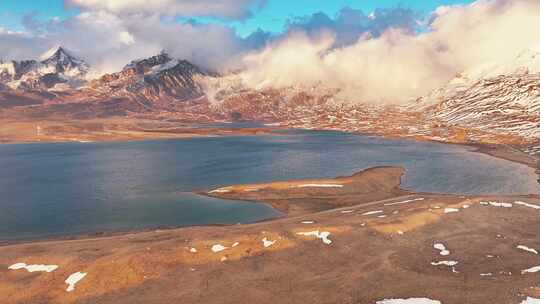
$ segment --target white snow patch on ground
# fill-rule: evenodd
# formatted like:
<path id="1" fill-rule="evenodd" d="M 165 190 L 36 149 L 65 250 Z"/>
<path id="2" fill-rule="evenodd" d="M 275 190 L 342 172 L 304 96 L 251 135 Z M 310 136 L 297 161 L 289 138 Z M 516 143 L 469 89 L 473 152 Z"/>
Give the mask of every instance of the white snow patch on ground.
<path id="1" fill-rule="evenodd" d="M 446 247 L 444 244 L 440 243 L 435 243 L 433 247 L 438 250 L 440 251 L 440 255 L 445 256 L 449 255 L 450 253 L 450 252 Z"/>
<path id="2" fill-rule="evenodd" d="M 319 232 L 317 229 L 316 231 L 306 232 L 301 232 L 297 233 L 298 235 L 309 236 L 313 236 L 318 238 L 321 239 L 324 244 L 329 245 L 333 242 L 328 238 L 330 236 L 330 232 L 325 231 Z"/>
<path id="3" fill-rule="evenodd" d="M 470 208 L 470 205 L 467 204 L 462 206 L 463 209 L 466 209 Z"/>
<path id="4" fill-rule="evenodd" d="M 382 210 L 378 210 L 376 211 L 372 211 L 366 212 L 361 215 L 364 215 L 365 216 L 379 214 L 384 212 Z"/>
<path id="5" fill-rule="evenodd" d="M 540 209 L 540 206 L 539 205 L 531 204 L 525 202 L 519 201 L 515 201 L 514 204 L 523 206 L 535 209 Z"/>
<path id="6" fill-rule="evenodd" d="M 445 208 L 444 211 L 444 213 L 453 213 L 458 212 L 461 210 L 454 208 Z"/>
<path id="7" fill-rule="evenodd" d="M 481 273 L 480 276 L 484 276 L 483 277 L 487 276 L 491 276 L 494 274 L 490 273 Z"/>
<path id="8" fill-rule="evenodd" d="M 376 304 L 441 304 L 441 302 L 436 300 L 432 300 L 427 298 L 411 298 L 407 299 L 386 299 L 379 301 L 376 302 Z"/>
<path id="9" fill-rule="evenodd" d="M 384 204 L 384 206 L 390 206 L 395 205 L 404 204 L 417 201 L 421 201 L 425 199 L 426 198 L 417 198 L 415 199 L 406 200 L 402 201 L 396 202 Z"/>
<path id="10" fill-rule="evenodd" d="M 540 271 L 540 266 L 534 266 L 536 267 L 532 267 L 528 269 L 526 269 L 521 271 L 522 274 L 529 273 L 535 273 Z"/>
<path id="11" fill-rule="evenodd" d="M 213 245 L 211 249 L 214 253 L 220 252 L 228 248 L 220 244 L 215 244 L 217 245 Z"/>
<path id="12" fill-rule="evenodd" d="M 304 185 L 299 185 L 298 188 L 343 188 L 344 186 L 345 185 L 335 184 L 302 184 Z"/>
<path id="13" fill-rule="evenodd" d="M 17 263 L 7 268 L 11 270 L 16 270 L 25 269 L 29 272 L 48 272 L 48 273 L 52 272 L 58 268 L 58 266 L 56 265 L 44 265 L 40 264 L 28 265 L 24 263 Z"/>
<path id="14" fill-rule="evenodd" d="M 526 299 L 519 304 L 540 304 L 540 299 L 533 298 L 531 297 L 527 297 L 527 299 Z"/>
<path id="15" fill-rule="evenodd" d="M 355 211 L 353 210 L 344 210 L 340 212 L 343 214 L 353 213 Z"/>
<path id="16" fill-rule="evenodd" d="M 313 224 L 316 222 L 314 221 L 303 221 L 300 223 L 305 224 Z"/>
<path id="17" fill-rule="evenodd" d="M 266 237 L 262 239 L 263 245 L 266 248 L 271 246 L 275 244 L 278 241 L 272 241 L 268 240 Z"/>
<path id="18" fill-rule="evenodd" d="M 439 261 L 437 262 L 431 262 L 431 265 L 436 266 L 444 265 L 445 266 L 450 266 L 448 267 L 454 266 L 458 264 L 458 261 Z"/>
<path id="19" fill-rule="evenodd" d="M 192 247 L 192 249 L 191 247 L 189 251 L 192 253 L 197 253 L 197 249 Z"/>
<path id="20" fill-rule="evenodd" d="M 219 188 L 221 189 L 216 189 L 209 192 L 210 193 L 230 193 L 231 191 L 230 189 L 224 188 Z"/>
<path id="21" fill-rule="evenodd" d="M 513 204 L 509 203 L 501 203 L 493 201 L 488 201 L 490 202 L 480 202 L 481 206 L 482 205 L 488 206 L 487 205 L 495 207 L 509 208 L 513 207 Z"/>
<path id="22" fill-rule="evenodd" d="M 239 245 L 240 243 L 239 242 L 235 242 L 232 246 L 232 248 L 233 248 Z"/>
<path id="23" fill-rule="evenodd" d="M 522 245 L 519 245 L 515 248 L 520 249 L 531 253 L 538 254 L 538 251 L 535 249 Z"/>
<path id="24" fill-rule="evenodd" d="M 67 292 L 71 292 L 74 291 L 75 287 L 76 284 L 84 278 L 87 274 L 88 273 L 77 272 L 72 274 L 65 280 L 66 285 L 67 283 L 68 285 L 68 286 L 66 290 Z"/>

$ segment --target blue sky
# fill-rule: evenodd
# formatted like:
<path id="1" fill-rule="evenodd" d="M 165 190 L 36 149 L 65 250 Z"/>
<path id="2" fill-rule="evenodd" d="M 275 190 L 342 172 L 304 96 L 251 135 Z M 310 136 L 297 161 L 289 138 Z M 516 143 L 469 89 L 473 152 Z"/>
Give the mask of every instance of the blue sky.
<path id="1" fill-rule="evenodd" d="M 416 10 L 422 13 L 428 13 L 438 6 L 445 5 L 469 3 L 473 0 L 268 0 L 266 5 L 260 10 L 255 12 L 252 18 L 242 21 L 223 21 L 206 18 L 196 18 L 200 22 L 210 23 L 214 22 L 231 25 L 236 28 L 240 35 L 245 36 L 260 28 L 269 32 L 279 33 L 288 19 L 310 15 L 317 12 L 323 12 L 330 16 L 334 16 L 342 7 L 349 7 L 362 10 L 367 14 L 378 8 L 389 8 L 399 6 Z M 13 30 L 23 30 L 21 20 L 23 16 L 33 13 L 37 13 L 37 17 L 43 21 L 55 17 L 66 18 L 77 13 L 76 10 L 65 8 L 62 0 L 0 0 L 0 26 Z"/>

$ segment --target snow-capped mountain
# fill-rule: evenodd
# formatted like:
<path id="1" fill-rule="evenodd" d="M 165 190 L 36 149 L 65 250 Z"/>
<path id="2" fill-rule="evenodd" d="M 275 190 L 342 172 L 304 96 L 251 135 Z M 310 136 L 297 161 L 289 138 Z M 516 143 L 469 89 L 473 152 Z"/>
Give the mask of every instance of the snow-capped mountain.
<path id="1" fill-rule="evenodd" d="M 34 60 L 14 61 L 4 62 L 0 60 L 0 83 L 14 90 L 22 90 L 26 91 L 35 90 L 64 90 L 81 86 L 86 82 L 85 78 L 89 68 L 88 64 L 72 55 L 62 47 L 50 51 L 43 55 L 41 61 Z"/>
<path id="2" fill-rule="evenodd" d="M 363 131 L 428 136 L 434 127 L 437 134 L 453 134 L 462 129 L 476 130 L 471 138 L 475 139 L 486 134 L 511 134 L 530 139 L 540 139 L 540 51 L 532 49 L 523 52 L 511 60 L 497 64 L 486 64 L 464 72 L 444 86 L 416 100 L 408 107 L 390 110 L 375 108 L 367 104 L 347 104 L 347 100 L 340 100 L 339 89 L 326 88 L 323 83 L 310 87 L 263 88 L 255 89 L 245 84 L 241 73 L 222 75 L 208 73 L 188 61 L 174 58 L 164 52 L 148 58 L 130 62 L 120 71 L 85 82 L 88 65 L 60 47 L 47 55 L 40 61 L 14 61 L 0 64 L 0 109 L 10 109 L 3 115 L 27 117 L 87 118 L 120 116 L 167 119 L 190 122 L 253 120 L 297 127 Z"/>
<path id="3" fill-rule="evenodd" d="M 511 60 L 498 64 L 488 64 L 466 71 L 451 81 L 446 85 L 417 100 L 410 108 L 422 111 L 431 119 L 436 119 L 449 125 L 466 127 L 504 134 L 513 134 L 528 138 L 540 138 L 540 50 L 530 49 L 521 53 Z"/>
<path id="4" fill-rule="evenodd" d="M 126 98 L 135 100 L 150 109 L 172 109 L 183 101 L 192 101 L 205 95 L 197 80 L 206 76 L 199 68 L 185 60 L 174 59 L 164 52 L 159 54 L 146 59 L 133 61 L 127 65 L 119 72 L 105 75 L 88 83 L 85 87 L 73 92 L 67 98 L 71 100 L 104 100 L 118 98 Z"/>

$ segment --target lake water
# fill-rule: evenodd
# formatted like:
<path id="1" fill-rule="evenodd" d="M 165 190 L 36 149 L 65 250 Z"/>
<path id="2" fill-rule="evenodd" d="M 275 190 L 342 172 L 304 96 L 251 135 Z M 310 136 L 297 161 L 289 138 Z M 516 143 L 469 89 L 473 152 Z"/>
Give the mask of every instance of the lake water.
<path id="1" fill-rule="evenodd" d="M 0 145 L 0 240 L 38 238 L 103 231 L 195 225 L 247 223 L 279 216 L 278 212 L 265 205 L 246 202 L 221 200 L 195 195 L 194 191 L 206 190 L 230 184 L 265 182 L 276 180 L 344 176 L 349 175 L 369 167 L 384 165 L 404 166 L 408 171 L 402 183 L 404 188 L 418 191 L 472 194 L 511 194 L 540 193 L 534 170 L 522 165 L 470 151 L 465 147 L 432 143 L 385 139 L 332 132 L 293 131 L 277 136 L 264 136 L 185 139 L 106 143 L 72 143 Z"/>

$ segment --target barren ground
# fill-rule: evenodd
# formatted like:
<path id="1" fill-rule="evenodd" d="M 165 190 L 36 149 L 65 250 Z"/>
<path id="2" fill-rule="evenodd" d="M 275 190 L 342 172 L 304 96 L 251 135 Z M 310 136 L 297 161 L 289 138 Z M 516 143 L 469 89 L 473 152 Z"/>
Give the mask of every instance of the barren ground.
<path id="1" fill-rule="evenodd" d="M 145 120 L 126 118 L 106 118 L 101 119 L 75 120 L 71 121 L 61 120 L 14 120 L 0 119 L 0 143 L 59 142 L 88 142 L 121 141 L 156 139 L 186 138 L 191 137 L 221 136 L 264 135 L 271 134 L 277 128 L 229 128 L 225 127 L 215 128 L 194 128 L 189 124 L 178 122 L 164 122 L 157 120 Z"/>
<path id="2" fill-rule="evenodd" d="M 395 186 L 403 171 L 399 168 L 384 167 L 368 170 L 350 177 L 320 180 L 294 181 L 256 185 L 232 186 L 233 192 L 222 192 L 236 198 L 257 199 L 253 194 L 260 191 L 260 200 L 271 202 L 276 194 L 284 209 L 291 211 L 289 217 L 262 223 L 221 227 L 196 227 L 162 231 L 152 231 L 101 238 L 27 243 L 0 247 L 0 292 L 2 303 L 321 303 L 372 303 L 387 298 L 426 297 L 446 303 L 520 303 L 526 296 L 540 297 L 539 273 L 521 273 L 527 269 L 540 265 L 540 255 L 516 247 L 540 250 L 540 241 L 537 237 L 540 197 L 469 197 L 429 194 L 407 194 Z M 50 273 L 8 269 L 12 264 L 19 263 L 59 265 L 58 269 Z M 66 292 L 66 277 L 78 271 L 88 273 L 71 292 Z M 433 246 L 442 243 L 450 253 L 446 256 Z M 455 266 L 431 265 L 442 261 L 457 261 Z M 226 249 L 218 252 L 212 251 L 213 245 L 222 245 Z M 376 196 L 369 198 L 380 190 L 388 198 Z"/>

